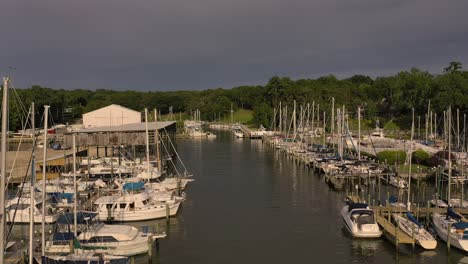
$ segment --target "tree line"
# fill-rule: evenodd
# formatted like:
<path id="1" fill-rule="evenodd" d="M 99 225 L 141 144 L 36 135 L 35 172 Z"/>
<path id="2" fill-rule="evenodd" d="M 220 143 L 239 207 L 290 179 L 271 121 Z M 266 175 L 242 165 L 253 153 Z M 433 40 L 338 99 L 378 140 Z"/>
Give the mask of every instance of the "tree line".
<path id="1" fill-rule="evenodd" d="M 196 109 L 200 110 L 202 120 L 212 121 L 230 113 L 231 105 L 235 110 L 239 108 L 254 110 L 253 124 L 271 127 L 273 118 L 273 108 L 278 107 L 279 103 L 292 106 L 293 101 L 303 105 L 314 102 L 319 105 L 322 111 L 331 109 L 331 97 L 335 98 L 336 108 L 344 104 L 351 114 L 356 111 L 358 106 L 363 108 L 363 117 L 370 120 L 380 118 L 384 120 L 392 119 L 403 127 L 407 127 L 411 118 L 411 109 L 414 107 L 416 113 L 423 116 L 427 111 L 427 105 L 430 100 L 433 112 L 442 112 L 450 105 L 464 113 L 468 108 L 468 71 L 463 71 L 461 63 L 452 61 L 442 74 L 432 74 L 427 71 L 414 68 L 389 76 L 373 78 L 363 75 L 355 75 L 349 78 L 339 79 L 331 74 L 314 79 L 305 79 L 293 80 L 287 77 L 274 76 L 264 85 L 234 87 L 230 89 L 219 88 L 200 91 L 118 91 L 102 89 L 93 90 L 79 89 L 72 90 L 60 89 L 52 89 L 36 85 L 26 89 L 15 89 L 10 102 L 10 130 L 21 129 L 21 123 L 24 116 L 21 109 L 35 101 L 38 113 L 42 113 L 43 105 L 50 105 L 52 117 L 55 123 L 70 123 L 80 118 L 82 114 L 111 104 L 118 104 L 141 112 L 146 107 L 159 109 L 164 114 L 168 113 L 171 106 L 174 113 L 182 112 L 189 113 Z M 37 114 L 38 122 L 42 121 L 41 116 Z"/>

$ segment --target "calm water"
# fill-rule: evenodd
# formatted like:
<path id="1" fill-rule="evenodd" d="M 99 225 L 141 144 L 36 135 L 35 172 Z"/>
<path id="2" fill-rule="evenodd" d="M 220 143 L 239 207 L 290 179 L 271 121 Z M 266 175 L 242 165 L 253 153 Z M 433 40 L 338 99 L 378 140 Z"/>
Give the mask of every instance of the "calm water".
<path id="1" fill-rule="evenodd" d="M 196 181 L 187 187 L 188 198 L 177 216 L 171 219 L 167 227 L 165 220 L 132 223 L 141 229 L 154 230 L 158 228 L 167 231 L 168 237 L 160 242 L 159 254 L 153 256 L 150 261 L 147 256 L 140 256 L 135 259 L 135 263 L 155 263 L 162 264 L 201 263 L 205 264 L 236 263 L 393 263 L 468 263 L 468 258 L 454 248 L 447 256 L 446 244 L 440 241 L 436 251 L 424 251 L 418 248 L 412 254 L 410 247 L 402 247 L 398 255 L 392 244 L 384 239 L 370 240 L 362 240 L 352 239 L 344 229 L 339 212 L 343 205 L 344 193 L 332 191 L 319 176 L 258 141 L 233 139 L 230 133 L 221 133 L 216 140 L 178 140 L 177 147 L 184 162 L 195 175 Z M 27 235 L 27 228 L 20 233 Z"/>
<path id="2" fill-rule="evenodd" d="M 357 240 L 350 237 L 344 228 L 339 212 L 342 207 L 345 194 L 333 191 L 326 185 L 322 178 L 258 141 L 233 139 L 229 133 L 221 133 L 216 140 L 179 140 L 177 144 L 179 152 L 186 164 L 195 175 L 196 181 L 187 190 L 189 198 L 176 218 L 171 219 L 168 238 L 161 241 L 159 255 L 153 257 L 152 263 L 172 264 L 179 263 L 354 263 L 468 263 L 468 258 L 456 250 L 451 250 L 449 257 L 446 252 L 446 244 L 440 241 L 436 251 L 426 251 L 416 248 L 415 252 L 411 254 L 411 248 L 402 247 L 397 256 L 394 246 L 383 238 L 375 240 Z M 147 259 L 139 258 L 137 263 L 148 263 Z"/>

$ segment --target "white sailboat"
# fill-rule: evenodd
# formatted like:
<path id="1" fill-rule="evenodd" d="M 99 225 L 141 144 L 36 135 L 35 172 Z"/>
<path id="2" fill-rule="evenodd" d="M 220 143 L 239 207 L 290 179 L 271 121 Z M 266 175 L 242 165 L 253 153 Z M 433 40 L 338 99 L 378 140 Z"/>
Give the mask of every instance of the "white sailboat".
<path id="1" fill-rule="evenodd" d="M 449 208 L 446 216 L 438 213 L 434 213 L 432 218 L 435 230 L 440 238 L 446 243 L 449 239 L 451 245 L 468 253 L 468 222 L 461 221 L 462 217 L 454 212 Z M 450 231 L 448 230 L 450 226 Z"/>
<path id="2" fill-rule="evenodd" d="M 382 233 L 375 219 L 374 212 L 373 210 L 369 208 L 367 204 L 359 203 L 348 202 L 348 204 L 341 209 L 341 214 L 344 222 L 347 229 L 354 237 L 365 238 L 376 238 L 381 237 Z"/>
<path id="3" fill-rule="evenodd" d="M 424 229 L 423 225 L 418 222 L 410 212 L 406 212 L 406 218 L 398 214 L 393 214 L 393 217 L 397 224 L 400 229 L 404 232 L 411 237 L 413 237 L 420 246 L 425 249 L 431 250 L 436 248 L 437 242 L 435 238 L 425 229 Z"/>

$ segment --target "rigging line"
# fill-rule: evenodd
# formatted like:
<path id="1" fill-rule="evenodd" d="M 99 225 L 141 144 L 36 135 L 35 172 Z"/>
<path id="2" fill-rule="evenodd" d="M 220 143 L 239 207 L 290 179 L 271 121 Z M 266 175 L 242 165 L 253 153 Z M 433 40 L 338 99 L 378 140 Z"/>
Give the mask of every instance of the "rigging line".
<path id="1" fill-rule="evenodd" d="M 14 93 L 17 98 L 18 102 L 19 102 L 24 113 L 28 112 L 29 110 L 27 112 L 26 108 L 27 109 L 20 97 L 18 93 L 17 94 L 17 90 L 14 86 L 11 79 L 10 78 L 9 82 L 12 89 Z"/>
<path id="2" fill-rule="evenodd" d="M 167 136 L 172 147 L 175 152 L 176 155 L 179 160 L 185 171 L 185 172 L 189 172 L 188 171 L 186 167 L 178 153 L 171 139 L 171 138 L 168 133 L 166 129 L 167 128 L 163 128 L 166 134 L 166 136 Z"/>
<path id="3" fill-rule="evenodd" d="M 26 123 L 25 123 L 22 128 L 23 133 L 21 134 L 20 141 L 19 141 L 17 149 L 15 153 L 15 157 L 13 161 L 13 163 L 10 170 L 9 175 L 13 175 L 12 174 L 15 168 L 16 164 L 16 160 L 17 160 L 24 136 L 24 132 L 26 125 Z M 8 185 L 10 181 L 11 177 L 8 177 L 6 183 L 8 187 Z M 31 113 L 31 109 L 28 113 L 26 121 L 27 120 L 29 120 L 29 116 Z M 34 132 L 32 133 L 34 134 Z M 32 135 L 34 136 L 36 135 Z"/>
<path id="4" fill-rule="evenodd" d="M 23 179 L 21 187 L 18 191 L 19 193 L 18 200 L 16 204 L 17 205 L 13 214 L 13 218 L 9 220 L 12 221 L 8 232 L 6 238 L 7 243 L 11 235 L 14 224 L 14 219 L 16 218 L 16 214 L 18 209 L 18 206 L 22 197 L 24 184 L 26 181 L 31 164 L 34 148 L 33 151 L 31 153 L 26 171 L 24 176 Z M 30 205 L 31 206 L 35 206 L 34 204 Z M 33 188 L 33 186 L 30 186 L 30 188 Z M 46 205 L 41 205 L 44 206 Z"/>
<path id="5" fill-rule="evenodd" d="M 180 173 L 177 168 L 175 164 L 171 158 L 170 161 L 174 168 L 178 176 L 179 174 L 180 176 Z M 167 149 L 166 145 L 162 139 L 161 142 L 163 146 L 167 153 L 169 153 L 168 149 Z M 185 170 L 186 172 L 186 169 Z"/>

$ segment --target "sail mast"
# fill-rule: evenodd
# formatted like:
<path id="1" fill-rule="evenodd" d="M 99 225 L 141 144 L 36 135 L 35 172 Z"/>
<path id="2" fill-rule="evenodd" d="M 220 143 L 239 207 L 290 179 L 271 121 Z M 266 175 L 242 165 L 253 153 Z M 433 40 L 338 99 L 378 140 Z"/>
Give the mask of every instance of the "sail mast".
<path id="1" fill-rule="evenodd" d="M 6 154 L 8 122 L 8 86 L 9 78 L 4 76 L 3 81 L 3 92 L 2 115 L 2 120 L 1 143 L 1 166 L 0 189 L 0 206 L 0 215 L 1 219 L 0 230 L 0 250 L 2 251 L 0 255 L 0 263 L 4 263 L 5 238 L 5 228 L 6 224 L 5 207 L 5 180 L 7 172 L 6 171 Z"/>
<path id="2" fill-rule="evenodd" d="M 158 172 L 162 175 L 162 167 L 160 154 L 159 139 L 159 132 L 157 124 L 158 118 L 157 110 L 155 109 L 154 108 L 154 112 L 155 118 L 154 116 L 155 122 L 155 127 L 156 125 L 155 134 L 156 151 L 156 155 Z"/>
<path id="3" fill-rule="evenodd" d="M 45 256 L 45 225 L 46 205 L 45 207 L 46 199 L 46 176 L 47 154 L 47 143 L 48 117 L 49 107 L 48 105 L 44 105 L 44 133 L 43 146 L 44 144 L 43 151 L 43 161 L 42 166 L 43 164 L 42 173 L 42 214 L 41 229 L 42 235 L 41 240 L 42 252 L 41 250 L 42 255 L 41 255 L 43 259 Z"/>
<path id="4" fill-rule="evenodd" d="M 148 182 L 151 177 L 150 163 L 149 154 L 149 140 L 148 123 L 148 110 L 149 109 L 145 108 L 145 129 L 146 147 L 146 152 L 147 168 L 147 172 Z"/>
<path id="5" fill-rule="evenodd" d="M 30 213 L 29 234 L 29 263 L 33 263 L 33 255 L 34 249 L 33 251 L 34 233 L 34 214 L 35 194 L 35 151 L 36 145 L 35 122 L 35 106 L 33 101 L 31 107 L 31 120 L 33 140 L 32 145 L 32 153 L 31 168 L 30 191 L 30 208 L 29 215 Z"/>
<path id="6" fill-rule="evenodd" d="M 412 121 L 411 134 L 409 150 L 409 157 L 408 181 L 408 189 L 407 206 L 407 210 L 410 211 L 411 209 L 410 197 L 411 193 L 411 174 L 412 156 L 413 141 L 414 131 L 414 108 L 412 108 Z"/>
<path id="7" fill-rule="evenodd" d="M 74 220 L 74 235 L 76 238 L 77 234 L 77 206 L 78 194 L 77 190 L 76 171 L 76 136 L 75 132 L 72 136 L 73 157 L 73 167 L 72 165 L 73 173 L 73 181 L 74 201 L 73 206 Z"/>

